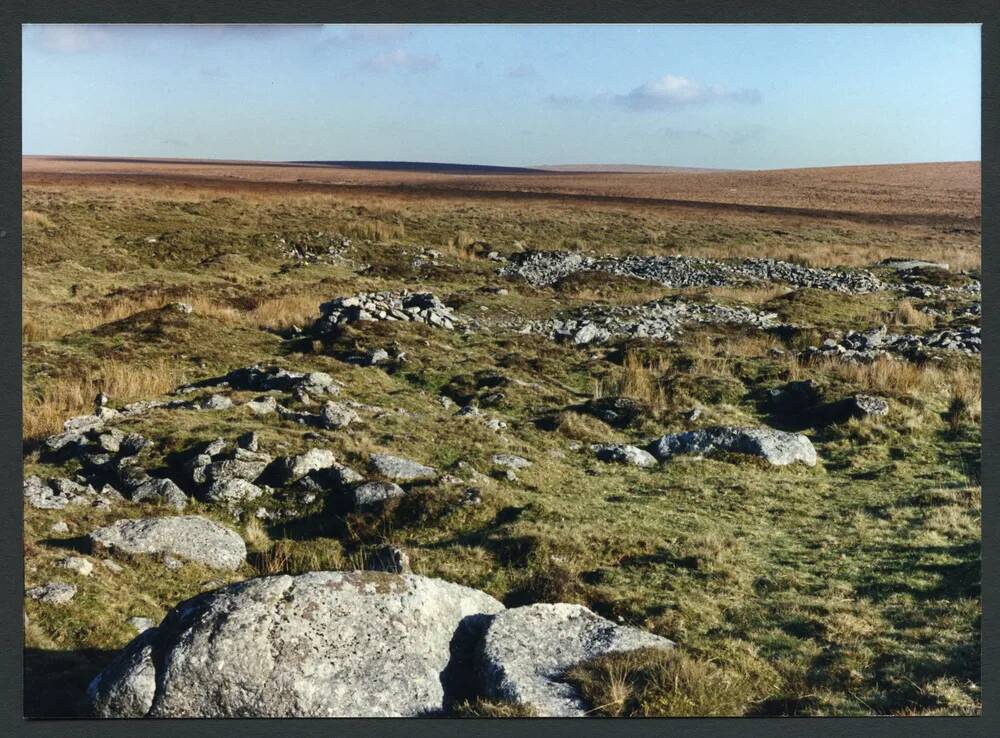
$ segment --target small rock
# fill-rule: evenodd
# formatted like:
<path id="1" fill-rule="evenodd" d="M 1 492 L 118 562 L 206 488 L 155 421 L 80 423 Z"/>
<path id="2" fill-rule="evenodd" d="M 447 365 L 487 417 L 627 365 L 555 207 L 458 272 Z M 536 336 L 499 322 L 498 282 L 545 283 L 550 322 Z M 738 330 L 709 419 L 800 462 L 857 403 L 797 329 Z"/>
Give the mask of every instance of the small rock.
<path id="1" fill-rule="evenodd" d="M 88 560 L 81 557 L 71 556 L 59 561 L 58 566 L 68 569 L 82 576 L 90 576 L 93 570 L 93 564 Z"/>
<path id="2" fill-rule="evenodd" d="M 134 616 L 129 618 L 127 622 L 135 629 L 138 634 L 140 634 L 154 627 L 155 623 L 152 619 L 145 617 Z"/>
<path id="3" fill-rule="evenodd" d="M 54 533 L 60 534 L 64 534 L 69 532 L 69 528 L 68 524 L 64 521 L 61 520 L 54 523 L 50 526 L 50 531 Z"/>
<path id="4" fill-rule="evenodd" d="M 520 456 L 505 453 L 495 454 L 491 457 L 492 463 L 497 466 L 510 469 L 519 470 L 532 466 L 532 462 Z"/>
<path id="5" fill-rule="evenodd" d="M 647 468 L 655 466 L 657 462 L 655 457 L 647 451 L 631 445 L 623 444 L 596 444 L 591 446 L 598 459 L 608 462 L 622 463 Z"/>
<path id="6" fill-rule="evenodd" d="M 357 413 L 344 403 L 329 401 L 324 405 L 320 415 L 322 426 L 329 429 L 340 429 L 360 420 L 360 418 Z"/>
<path id="7" fill-rule="evenodd" d="M 77 587 L 72 584 L 56 583 L 50 583 L 45 585 L 34 587 L 27 590 L 25 594 L 31 599 L 48 604 L 64 604 L 72 600 L 77 591 Z"/>
<path id="8" fill-rule="evenodd" d="M 373 471 L 389 479 L 399 482 L 409 482 L 434 478 L 437 473 L 435 469 L 405 458 L 383 453 L 375 453 L 370 456 L 369 465 Z"/>
<path id="9" fill-rule="evenodd" d="M 237 445 L 241 448 L 253 452 L 257 452 L 259 449 L 259 435 L 254 431 L 250 431 L 241 435 L 237 440 Z"/>
<path id="10" fill-rule="evenodd" d="M 392 498 L 404 496 L 405 492 L 399 485 L 391 482 L 369 481 L 354 488 L 351 493 L 355 509 L 360 509 L 380 503 Z"/>

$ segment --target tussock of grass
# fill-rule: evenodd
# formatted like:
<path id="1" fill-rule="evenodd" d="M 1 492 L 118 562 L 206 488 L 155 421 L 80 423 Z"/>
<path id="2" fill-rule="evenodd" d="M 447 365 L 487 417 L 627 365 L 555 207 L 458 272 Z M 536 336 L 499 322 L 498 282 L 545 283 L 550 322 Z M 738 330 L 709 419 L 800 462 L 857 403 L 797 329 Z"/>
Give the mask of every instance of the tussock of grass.
<path id="1" fill-rule="evenodd" d="M 591 714 L 618 717 L 727 717 L 743 715 L 755 700 L 760 698 L 762 685 L 751 674 L 720 666 L 710 661 L 698 659 L 679 650 L 644 649 L 622 654 L 611 654 L 574 667 L 567 672 L 567 679 L 579 689 L 584 698 L 592 707 Z"/>
<path id="2" fill-rule="evenodd" d="M 155 398 L 175 388 L 180 382 L 180 375 L 176 366 L 168 360 L 162 359 L 146 365 L 139 365 L 113 360 L 102 360 L 93 371 L 85 375 L 67 376 L 48 381 L 39 393 L 25 392 L 22 399 L 23 425 L 24 440 L 34 440 L 59 432 L 67 418 L 93 412 L 94 397 L 101 391 L 110 396 L 115 404 L 124 404 L 142 399 Z"/>
<path id="3" fill-rule="evenodd" d="M 957 432 L 965 422 L 980 424 L 982 409 L 982 378 L 980 372 L 967 369 L 960 369 L 949 376 L 950 395 L 947 409 L 945 413 L 945 419 L 952 431 Z"/>
<path id="4" fill-rule="evenodd" d="M 477 699 L 470 701 L 464 701 L 452 707 L 449 712 L 449 716 L 461 718 L 527 718 L 536 717 L 537 713 L 531 707 L 493 700 Z"/>
<path id="5" fill-rule="evenodd" d="M 934 326 L 934 319 L 931 315 L 924 313 L 919 310 L 908 300 L 902 300 L 897 306 L 892 316 L 892 322 L 896 325 L 917 328 L 929 328 Z"/>
<path id="6" fill-rule="evenodd" d="M 403 238 L 406 234 L 405 226 L 401 223 L 392 223 L 379 220 L 366 220 L 359 222 L 348 222 L 339 228 L 344 234 L 358 238 L 379 241 L 388 241 Z"/>
<path id="7" fill-rule="evenodd" d="M 30 228 L 50 229 L 55 228 L 55 224 L 47 214 L 33 210 L 24 210 L 22 213 L 22 225 L 26 230 Z"/>
<path id="8" fill-rule="evenodd" d="M 667 396 L 661 383 L 662 379 L 673 367 L 670 357 L 662 354 L 649 359 L 637 350 L 627 350 L 620 370 L 614 371 L 609 378 L 595 380 L 593 396 L 596 400 L 601 397 L 616 396 L 626 397 L 644 403 L 654 410 L 664 410 L 668 405 Z"/>

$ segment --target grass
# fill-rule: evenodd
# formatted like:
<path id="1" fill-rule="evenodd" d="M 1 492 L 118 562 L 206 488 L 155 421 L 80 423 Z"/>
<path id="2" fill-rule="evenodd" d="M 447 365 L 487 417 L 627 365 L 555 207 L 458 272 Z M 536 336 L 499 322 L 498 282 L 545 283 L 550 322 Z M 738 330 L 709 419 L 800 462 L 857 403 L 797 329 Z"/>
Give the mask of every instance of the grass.
<path id="1" fill-rule="evenodd" d="M 174 389 L 180 382 L 180 376 L 175 366 L 165 358 L 146 365 L 139 365 L 107 359 L 98 362 L 95 368 L 85 373 L 61 377 L 48 382 L 38 394 L 25 392 L 22 397 L 23 438 L 32 441 L 61 431 L 64 420 L 70 417 L 93 413 L 95 396 L 101 391 L 113 398 L 116 406 L 139 400 L 154 398 Z"/>
<path id="2" fill-rule="evenodd" d="M 767 693 L 768 681 L 759 674 L 732 667 L 721 667 L 710 660 L 698 659 L 678 650 L 641 649 L 641 650 L 601 657 L 572 668 L 566 676 L 591 706 L 590 714 L 615 717 L 732 717 L 744 715 L 754 702 Z"/>
<path id="3" fill-rule="evenodd" d="M 449 332 L 421 325 L 386 323 L 355 325 L 321 341 L 287 339 L 291 326 L 307 327 L 325 300 L 367 289 L 430 289 L 466 316 L 542 317 L 592 301 L 629 304 L 675 293 L 652 285 L 571 280 L 544 290 L 501 279 L 481 252 L 580 245 L 606 251 L 764 256 L 863 265 L 891 255 L 959 262 L 979 252 L 976 236 L 930 229 L 661 212 L 644 208 L 572 207 L 555 203 L 432 201 L 364 195 L 297 195 L 123 186 L 24 188 L 24 210 L 50 214 L 57 228 L 24 228 L 24 435 L 32 440 L 58 430 L 68 416 L 88 412 L 99 388 L 117 404 L 164 395 L 181 383 L 256 363 L 330 373 L 344 385 L 343 398 L 382 407 L 341 433 L 247 412 L 157 411 L 129 420 L 125 428 L 155 440 L 147 465 L 160 468 L 195 443 L 257 430 L 264 451 L 283 456 L 321 445 L 359 471 L 375 449 L 407 456 L 463 479 L 462 485 L 426 484 L 409 501 L 366 516 L 340 516 L 321 498 L 308 506 L 266 497 L 260 502 L 290 515 L 275 523 L 246 515 L 238 526 L 251 551 L 247 565 L 230 577 L 186 565 L 175 572 L 138 559 L 117 576 L 99 565 L 65 609 L 26 603 L 33 690 L 59 706 L 51 683 L 84 686 L 109 652 L 131 639 L 128 616 L 162 617 L 176 603 L 218 583 L 268 573 L 363 567 L 368 553 L 386 542 L 406 548 L 419 572 L 485 590 L 510 605 L 539 601 L 576 601 L 615 621 L 648 629 L 679 644 L 673 655 L 637 654 L 581 666 L 574 677 L 597 714 L 907 715 L 979 712 L 981 380 L 978 358 L 929 363 L 883 360 L 867 365 L 794 359 L 796 341 L 815 341 L 832 331 L 910 319 L 925 303 L 884 293 L 851 298 L 813 290 L 685 290 L 688 297 L 751 305 L 807 326 L 789 338 L 723 326 L 689 328 L 671 345 L 639 340 L 583 349 L 504 331 Z M 817 467 L 769 468 L 740 457 L 685 458 L 648 470 L 599 462 L 585 444 L 608 442 L 644 443 L 656 435 L 715 423 L 770 424 L 760 394 L 796 379 L 818 381 L 831 402 L 861 391 L 890 399 L 887 417 L 805 429 L 821 458 Z M 127 504 L 115 510 L 25 511 L 25 583 L 29 586 L 72 576 L 55 564 L 86 533 L 117 518 L 165 512 Z M 647 408 L 639 422 L 614 429 L 581 407 L 600 396 L 627 396 Z M 284 256 L 275 243 L 338 243 L 352 235 L 344 260 L 300 265 Z M 441 394 L 476 401 L 502 393 L 483 413 L 508 424 L 500 433 L 442 406 Z M 376 346 L 406 352 L 400 365 L 361 368 L 343 359 Z M 493 477 L 491 455 L 517 453 L 534 462 L 513 481 Z M 454 708 L 465 716 L 524 716 L 517 706 L 479 701 Z M 76 467 L 46 462 L 28 448 L 24 473 L 71 477 Z M 236 527 L 228 513 L 194 502 L 190 510 Z M 444 255 L 417 267 L 412 262 L 428 245 Z M 480 505 L 459 505 L 465 487 L 480 489 Z M 190 316 L 161 308 L 178 300 L 195 306 Z M 51 534 L 56 519 L 70 524 L 69 535 Z"/>

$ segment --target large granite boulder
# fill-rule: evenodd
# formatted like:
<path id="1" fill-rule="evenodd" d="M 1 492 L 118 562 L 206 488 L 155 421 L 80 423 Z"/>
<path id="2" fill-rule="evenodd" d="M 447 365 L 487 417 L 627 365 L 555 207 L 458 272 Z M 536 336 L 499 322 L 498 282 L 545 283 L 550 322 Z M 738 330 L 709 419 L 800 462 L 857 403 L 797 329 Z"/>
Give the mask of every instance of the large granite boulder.
<path id="1" fill-rule="evenodd" d="M 280 575 L 247 580 L 182 602 L 169 613 L 160 626 L 138 636 L 90 685 L 87 698 L 94 713 L 102 717 L 255 717 L 414 716 L 438 713 L 469 687 L 472 653 L 489 615 L 504 610 L 500 602 L 477 590 L 427 577 L 370 572 L 312 572 L 296 576 Z"/>
<path id="2" fill-rule="evenodd" d="M 503 611 L 494 617 L 486 630 L 479 653 L 478 665 L 483 693 L 486 697 L 532 707 L 540 717 L 569 717 L 584 716 L 587 707 L 573 686 L 563 680 L 564 671 L 577 664 L 608 653 L 629 651 L 647 647 L 668 649 L 674 646 L 672 641 L 636 628 L 618 625 L 599 616 L 581 605 L 542 603 Z"/>

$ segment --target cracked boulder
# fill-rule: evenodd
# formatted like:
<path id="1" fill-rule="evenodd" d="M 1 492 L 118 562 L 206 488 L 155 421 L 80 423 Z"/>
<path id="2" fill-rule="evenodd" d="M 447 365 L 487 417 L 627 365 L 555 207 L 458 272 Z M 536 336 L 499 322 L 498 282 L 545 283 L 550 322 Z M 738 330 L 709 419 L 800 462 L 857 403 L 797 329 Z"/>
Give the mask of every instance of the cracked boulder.
<path id="1" fill-rule="evenodd" d="M 197 596 L 176 606 L 160 625 L 135 638 L 87 688 L 91 712 L 100 717 L 397 717 L 436 714 L 467 693 L 474 647 L 489 615 L 502 611 L 502 603 L 477 590 L 431 578 L 375 572 L 312 572 L 296 576 L 280 575 L 252 579 Z"/>

